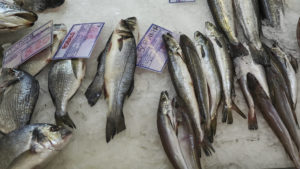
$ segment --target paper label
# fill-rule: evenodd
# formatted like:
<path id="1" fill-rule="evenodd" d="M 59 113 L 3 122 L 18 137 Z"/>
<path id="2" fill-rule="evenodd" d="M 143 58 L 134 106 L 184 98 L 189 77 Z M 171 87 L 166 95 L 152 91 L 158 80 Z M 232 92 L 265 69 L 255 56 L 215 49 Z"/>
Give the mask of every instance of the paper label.
<path id="1" fill-rule="evenodd" d="M 167 61 L 167 53 L 165 47 L 165 45 L 162 38 L 162 35 L 167 33 L 171 33 L 170 31 L 157 25 L 153 24 L 152 24 L 143 37 L 139 43 L 137 47 L 137 66 L 146 69 L 157 72 L 162 72 L 163 69 Z"/>
<path id="2" fill-rule="evenodd" d="M 73 25 L 71 29 L 65 38 L 62 44 L 57 52 L 53 58 L 54 59 L 60 59 L 81 58 L 89 58 L 92 52 L 99 37 L 101 31 L 104 25 L 104 23 L 85 23 L 83 24 L 77 24 Z"/>
<path id="3" fill-rule="evenodd" d="M 169 3 L 177 3 L 190 2 L 195 2 L 195 0 L 169 0 Z"/>
<path id="4" fill-rule="evenodd" d="M 53 43 L 53 21 L 49 21 L 49 22 L 45 24 L 31 33 L 27 35 L 20 40 L 15 43 L 7 49 L 4 52 L 3 67 L 8 68 L 16 68 L 30 58 L 43 50 L 48 47 Z"/>

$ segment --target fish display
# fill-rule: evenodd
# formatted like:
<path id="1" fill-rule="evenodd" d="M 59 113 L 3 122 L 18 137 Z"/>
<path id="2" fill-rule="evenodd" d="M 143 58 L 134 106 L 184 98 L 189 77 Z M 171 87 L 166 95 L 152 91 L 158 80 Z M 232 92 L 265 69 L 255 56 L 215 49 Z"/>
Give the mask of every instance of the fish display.
<path id="1" fill-rule="evenodd" d="M 38 17 L 35 13 L 27 11 L 14 4 L 12 4 L 6 1 L 2 0 L 0 2 L 0 32 L 7 31 L 14 31 L 23 28 L 30 27 L 34 25 L 35 21 L 37 21 Z"/>
<path id="2" fill-rule="evenodd" d="M 22 8 L 31 11 L 38 12 L 42 12 L 47 9 L 50 8 L 55 8 L 61 6 L 63 3 L 64 5 L 65 0 L 14 0 L 15 4 L 19 5 Z"/>
<path id="3" fill-rule="evenodd" d="M 227 43 L 226 42 L 225 38 L 217 29 L 212 23 L 208 22 L 206 22 L 205 27 L 208 38 L 210 39 L 213 45 L 215 52 L 216 59 L 219 70 L 221 77 L 222 86 L 223 90 L 223 95 L 225 100 L 225 104 L 224 104 L 222 121 L 232 125 L 233 121 L 233 117 L 232 112 L 234 110 L 240 115 L 244 118 L 246 119 L 246 117 L 244 113 L 240 110 L 232 100 L 233 90 L 233 77 L 234 75 L 233 66 Z"/>
<path id="4" fill-rule="evenodd" d="M 284 0 L 259 0 L 259 3 L 261 7 L 261 13 L 263 17 L 263 19 L 267 22 L 265 23 L 269 26 L 278 28 L 280 26 L 281 20 L 280 16 L 282 12 L 284 15 Z"/>
<path id="5" fill-rule="evenodd" d="M 21 65 L 19 68 L 20 69 L 24 71 L 25 71 L 33 76 L 36 76 L 51 60 L 56 53 L 60 45 L 67 33 L 67 29 L 65 25 L 63 24 L 54 24 L 53 27 L 53 44 L 39 53 L 34 56 Z"/>
<path id="6" fill-rule="evenodd" d="M 106 141 L 108 142 L 118 133 L 122 131 L 126 128 L 124 116 L 123 111 L 123 107 L 126 96 L 130 96 L 134 88 L 134 76 L 136 65 L 137 54 L 136 49 L 137 42 L 135 37 L 137 29 L 137 20 L 135 17 L 131 17 L 124 20 L 122 19 L 117 26 L 113 32 L 109 41 L 109 49 L 105 50 L 104 54 L 100 57 L 105 57 L 104 80 L 104 90 L 105 96 L 107 100 L 108 105 L 108 109 L 106 127 Z M 104 59 L 100 61 L 104 61 Z"/>
<path id="7" fill-rule="evenodd" d="M 70 117 L 67 111 L 68 102 L 77 91 L 81 84 L 83 78 L 85 74 L 86 67 L 85 63 L 83 59 L 67 59 L 65 60 L 59 60 L 54 63 L 51 67 L 48 76 L 48 86 L 51 97 L 56 109 L 55 113 L 55 117 L 57 125 L 66 125 L 72 128 L 76 128 L 75 124 Z"/>
<path id="8" fill-rule="evenodd" d="M 69 143 L 72 136 L 72 132 L 65 128 L 49 124 L 30 124 L 32 125 L 27 125 L 19 129 L 12 132 L 0 139 L 0 165 L 1 169 L 23 169 L 44 168 L 65 146 Z"/>
<path id="9" fill-rule="evenodd" d="M 20 128 L 24 126 L 29 123 L 32 114 L 36 104 L 39 94 L 39 84 L 37 80 L 33 77 L 27 73 L 19 70 L 6 68 L 2 70 L 0 77 L 0 87 L 1 85 L 0 94 L 0 131 L 5 134 L 7 134 L 12 131 Z"/>

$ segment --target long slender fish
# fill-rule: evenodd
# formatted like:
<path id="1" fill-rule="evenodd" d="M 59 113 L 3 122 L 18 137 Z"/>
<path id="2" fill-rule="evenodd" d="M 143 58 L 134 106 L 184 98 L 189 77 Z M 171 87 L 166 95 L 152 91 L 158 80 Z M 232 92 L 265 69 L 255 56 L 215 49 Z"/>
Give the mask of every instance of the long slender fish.
<path id="1" fill-rule="evenodd" d="M 15 3 L 24 9 L 31 11 L 37 12 L 41 12 L 49 8 L 55 8 L 60 6 L 66 1 L 64 0 L 14 0 Z"/>
<path id="2" fill-rule="evenodd" d="M 157 119 L 157 124 L 158 130 L 162 143 L 164 149 L 169 159 L 173 165 L 175 169 L 200 169 L 201 167 L 200 165 L 199 154 L 197 154 L 197 150 L 196 141 L 193 132 L 192 126 L 187 115 L 183 113 L 181 122 L 180 123 L 176 113 L 180 113 L 174 110 L 168 95 L 167 91 L 162 91 L 158 108 Z"/>
<path id="3" fill-rule="evenodd" d="M 134 88 L 134 75 L 136 64 L 136 58 L 137 58 L 135 33 L 137 30 L 137 20 L 135 17 L 131 17 L 124 20 L 121 20 L 111 36 L 110 43 L 109 41 L 110 47 L 105 55 L 105 70 L 104 77 L 105 95 L 107 100 L 108 106 L 107 120 L 106 127 L 106 141 L 109 142 L 114 136 L 116 134 L 126 129 L 125 122 L 123 111 L 123 107 L 124 101 L 126 96 L 130 96 Z"/>
<path id="4" fill-rule="evenodd" d="M 28 125 L 20 129 L 16 130 L 1 138 L 0 143 L 0 169 L 23 169 L 44 168 L 53 158 L 56 155 L 68 144 L 72 136 L 72 132 L 65 128 L 58 127 L 54 125 L 48 124 L 34 124 Z"/>
<path id="5" fill-rule="evenodd" d="M 207 82 L 206 78 L 204 74 L 204 68 L 201 63 L 201 61 L 193 42 L 185 35 L 184 34 L 180 36 L 180 47 L 181 47 L 185 62 L 190 73 L 193 83 L 198 103 L 203 120 L 210 124 L 209 105 L 209 100 Z"/>
<path id="6" fill-rule="evenodd" d="M 233 4 L 233 0 L 207 0 L 209 6 L 212 14 L 214 18 L 216 24 L 223 30 L 232 46 L 234 53 L 235 56 L 243 56 L 248 55 L 248 52 L 242 44 L 238 38 L 237 27 L 235 19 L 234 9 Z"/>
<path id="7" fill-rule="evenodd" d="M 258 4 L 257 0 L 250 0 L 246 1 L 240 0 L 233 0 L 235 8 L 239 22 L 241 25 L 246 38 L 249 42 L 250 49 L 252 49 L 252 56 L 255 62 L 264 65 L 269 65 L 270 63 L 268 55 L 267 56 L 265 52 L 260 39 L 260 33 L 261 29 L 260 20 L 258 12 L 260 11 L 256 8 L 258 8 Z"/>
<path id="8" fill-rule="evenodd" d="M 263 18 L 266 20 L 267 25 L 278 28 L 280 25 L 280 14 L 283 13 L 284 13 L 284 9 L 283 0 L 259 0 L 260 6 L 261 4 L 262 10 L 261 8 Z"/>
<path id="9" fill-rule="evenodd" d="M 203 69 L 205 70 L 204 72 L 207 82 L 209 93 L 209 113 L 211 117 L 211 124 L 207 123 L 207 127 L 209 131 L 208 136 L 211 142 L 213 142 L 213 138 L 216 133 L 217 121 L 217 115 L 218 108 L 220 105 L 221 100 L 222 88 L 220 73 L 216 62 L 215 54 L 211 41 L 204 35 L 198 31 L 197 30 L 194 34 L 195 43 L 196 49 L 199 55 Z"/>
<path id="10" fill-rule="evenodd" d="M 263 66 L 255 63 L 251 55 L 252 54 L 248 55 L 249 56 L 235 58 L 234 61 L 236 76 L 238 80 L 244 96 L 247 102 L 248 108 L 249 108 L 248 115 L 248 127 L 250 130 L 254 130 L 258 129 L 258 125 L 257 122 L 255 105 L 247 84 L 247 74 L 250 73 L 254 75 L 260 84 L 263 88 L 266 94 L 269 96 L 269 90 L 267 81 L 265 71 Z"/>
<path id="11" fill-rule="evenodd" d="M 12 31 L 27 27 L 33 26 L 34 22 L 38 19 L 38 17 L 35 13 L 24 10 L 18 6 L 10 3 L 6 1 L 2 0 L 0 2 L 0 32 L 3 31 Z"/>
<path id="12" fill-rule="evenodd" d="M 83 59 L 68 59 L 64 60 L 60 60 L 54 63 L 50 69 L 48 76 L 48 88 L 53 102 L 56 108 L 55 114 L 55 118 L 58 125 L 62 125 L 65 124 L 72 128 L 76 128 L 75 124 L 69 116 L 67 112 L 67 106 L 68 102 L 76 92 L 80 86 L 83 78 L 85 74 L 86 67 Z"/>
<path id="13" fill-rule="evenodd" d="M 225 102 L 223 110 L 223 117 L 222 121 L 225 122 L 227 121 L 228 124 L 232 124 L 233 122 L 232 110 L 234 110 L 244 118 L 246 119 L 246 116 L 241 111 L 235 104 L 232 100 L 232 96 L 234 88 L 233 87 L 233 74 L 234 74 L 232 62 L 231 58 L 228 51 L 229 51 L 228 46 L 225 40 L 225 38 L 217 29 L 212 23 L 208 22 L 207 21 L 205 25 L 206 29 L 206 32 L 213 45 L 215 51 L 217 64 L 220 72 L 222 81 L 223 95 L 225 99 Z"/>
<path id="14" fill-rule="evenodd" d="M 248 86 L 253 97 L 255 101 L 255 103 L 261 111 L 266 121 L 267 121 L 271 128 L 279 139 L 283 145 L 287 153 L 294 163 L 296 167 L 296 168 L 300 168 L 300 162 L 299 153 L 294 145 L 294 144 L 288 131 L 277 112 L 270 99 L 264 91 L 264 90 L 260 85 L 259 83 L 253 75 L 249 73 L 247 76 Z"/>
<path id="15" fill-rule="evenodd" d="M 29 123 L 32 114 L 36 104 L 39 94 L 39 84 L 37 80 L 26 72 L 21 71 L 13 69 L 8 69 L 6 68 L 2 70 L 0 78 L 1 83 L 0 98 L 0 131 L 6 134 L 12 131 L 22 127 Z"/>
<path id="16" fill-rule="evenodd" d="M 33 57 L 31 58 L 20 66 L 19 69 L 25 71 L 33 76 L 35 76 L 50 62 L 52 58 L 56 53 L 60 45 L 64 38 L 67 33 L 67 29 L 65 25 L 63 24 L 54 24 L 53 27 L 53 44 L 49 47 L 45 49 L 44 50 Z"/>

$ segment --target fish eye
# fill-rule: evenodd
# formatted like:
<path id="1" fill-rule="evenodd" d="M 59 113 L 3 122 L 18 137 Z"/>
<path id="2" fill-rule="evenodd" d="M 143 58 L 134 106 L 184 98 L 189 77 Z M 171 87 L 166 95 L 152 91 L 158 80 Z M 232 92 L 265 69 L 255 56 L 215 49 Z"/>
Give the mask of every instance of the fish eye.
<path id="1" fill-rule="evenodd" d="M 50 126 L 50 132 L 55 132 L 59 131 L 60 127 L 56 126 L 52 126 L 51 128 Z"/>

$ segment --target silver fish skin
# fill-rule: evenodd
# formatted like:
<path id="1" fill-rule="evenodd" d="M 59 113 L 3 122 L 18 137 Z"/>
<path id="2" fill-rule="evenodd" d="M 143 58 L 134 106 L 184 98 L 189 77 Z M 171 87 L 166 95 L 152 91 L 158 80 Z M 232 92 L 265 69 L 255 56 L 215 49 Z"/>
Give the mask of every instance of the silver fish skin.
<path id="1" fill-rule="evenodd" d="M 29 123 L 39 95 L 39 84 L 37 80 L 33 77 L 27 73 L 19 70 L 4 68 L 6 69 L 2 69 L 0 80 L 1 85 L 0 100 L 0 131 L 5 134 L 22 127 Z"/>
<path id="2" fill-rule="evenodd" d="M 42 12 L 47 9 L 50 8 L 55 8 L 60 6 L 66 1 L 64 0 L 14 0 L 14 3 L 18 5 L 24 9 L 31 11 L 38 12 Z"/>
<path id="3" fill-rule="evenodd" d="M 209 110 L 211 118 L 211 124 L 207 123 L 207 127 L 210 131 L 209 138 L 212 143 L 213 141 L 213 137 L 216 133 L 217 121 L 217 111 L 220 104 L 222 91 L 222 87 L 220 74 L 217 66 L 214 49 L 210 40 L 204 35 L 201 32 L 197 31 L 194 34 L 195 43 L 196 49 L 199 55 L 204 72 L 206 78 L 209 91 L 209 99 L 210 103 L 209 104 Z"/>
<path id="4" fill-rule="evenodd" d="M 244 118 L 247 118 L 235 104 L 232 100 L 233 82 L 233 76 L 234 74 L 232 61 L 228 51 L 229 51 L 228 46 L 225 40 L 225 38 L 217 29 L 212 23 L 208 22 L 207 21 L 205 25 L 206 29 L 206 32 L 208 37 L 211 41 L 213 45 L 215 51 L 216 59 L 220 74 L 221 74 L 223 93 L 224 99 L 225 97 L 225 102 L 223 112 L 223 122 L 227 122 L 228 124 L 232 124 L 233 122 L 232 110 L 234 110 Z"/>
<path id="5" fill-rule="evenodd" d="M 35 13 L 24 10 L 18 6 L 10 3 L 6 1 L 2 0 L 0 2 L 0 32 L 11 31 L 17 30 L 23 28 L 33 26 L 34 22 L 38 19 L 38 17 Z"/>
<path id="6" fill-rule="evenodd" d="M 234 11 L 233 0 L 207 0 L 209 6 L 212 14 L 214 18 L 215 22 L 223 31 L 227 37 L 230 43 L 235 56 L 243 56 L 248 55 L 248 52 L 242 44 L 238 38 L 237 27 L 235 19 L 235 15 Z"/>
<path id="7" fill-rule="evenodd" d="M 263 66 L 255 63 L 251 55 L 250 55 L 243 57 L 235 58 L 234 61 L 236 76 L 238 80 L 244 96 L 247 102 L 249 110 L 248 113 L 248 126 L 249 130 L 254 130 L 258 129 L 258 127 L 256 115 L 257 109 L 256 111 L 254 101 L 253 99 L 247 84 L 247 74 L 250 73 L 254 75 L 257 80 L 264 90 L 268 97 L 270 96 L 269 91 L 268 85 L 266 77 L 266 74 Z"/>
<path id="8" fill-rule="evenodd" d="M 259 0 L 260 6 L 261 4 L 263 17 L 264 19 L 265 17 L 267 25 L 277 28 L 280 27 L 281 19 L 280 15 L 282 14 L 280 13 L 284 13 L 284 4 L 283 0 Z"/>
<path id="9" fill-rule="evenodd" d="M 53 158 L 56 155 L 68 144 L 72 136 L 72 132 L 65 128 L 49 124 L 30 124 L 32 125 L 27 125 L 19 129 L 12 132 L 0 139 L 0 169 L 23 169 L 44 168 Z"/>
<path id="10" fill-rule="evenodd" d="M 86 68 L 85 63 L 83 59 L 68 59 L 64 60 L 60 60 L 54 63 L 51 67 L 48 76 L 48 88 L 54 104 L 56 108 L 55 116 L 56 122 L 59 126 L 65 124 L 72 128 L 76 128 L 75 124 L 69 116 L 67 110 L 67 106 L 68 102 L 71 98 L 77 91 L 81 84 L 82 80 L 84 77 Z"/>
<path id="11" fill-rule="evenodd" d="M 53 44 L 49 47 L 45 49 L 41 52 L 31 58 L 20 66 L 19 69 L 25 71 L 33 76 L 35 76 L 45 67 L 46 67 L 56 53 L 60 45 L 67 33 L 67 29 L 65 25 L 63 24 L 54 24 L 53 27 Z"/>
<path id="12" fill-rule="evenodd" d="M 187 111 L 188 112 L 194 128 L 198 146 L 203 142 L 204 136 L 203 131 L 201 127 L 201 118 L 198 104 L 194 88 L 192 79 L 187 67 L 183 59 L 183 56 L 182 51 L 179 45 L 176 41 L 172 36 L 171 34 L 164 34 L 163 39 L 165 43 L 168 55 L 169 60 L 168 65 L 170 75 L 177 94 L 183 101 L 183 103 L 186 107 Z"/>
<path id="13" fill-rule="evenodd" d="M 126 96 L 130 96 L 133 90 L 134 86 L 134 74 L 136 66 L 136 60 L 137 56 L 136 47 L 137 42 L 136 42 L 134 34 L 137 23 L 137 19 L 135 17 L 131 17 L 124 20 L 121 20 L 113 32 L 111 39 L 109 43 L 110 47 L 105 56 L 105 70 L 104 76 L 105 94 L 108 105 L 107 121 L 106 126 L 106 141 L 108 142 L 118 133 L 126 129 L 124 116 L 123 111 L 123 106 Z"/>

